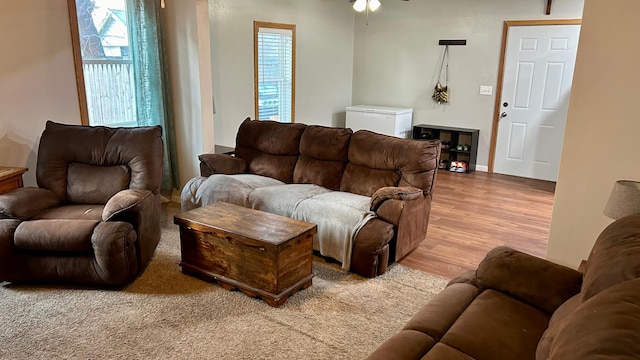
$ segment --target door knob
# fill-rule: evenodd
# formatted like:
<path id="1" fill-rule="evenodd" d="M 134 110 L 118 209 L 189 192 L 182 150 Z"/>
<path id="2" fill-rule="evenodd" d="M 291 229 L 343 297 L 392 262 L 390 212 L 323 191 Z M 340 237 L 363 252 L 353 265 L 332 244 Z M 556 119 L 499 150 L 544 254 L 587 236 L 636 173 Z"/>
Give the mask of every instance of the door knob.
<path id="1" fill-rule="evenodd" d="M 503 118 L 507 116 L 507 113 L 505 112 L 503 112 L 500 114 L 500 118 Z"/>

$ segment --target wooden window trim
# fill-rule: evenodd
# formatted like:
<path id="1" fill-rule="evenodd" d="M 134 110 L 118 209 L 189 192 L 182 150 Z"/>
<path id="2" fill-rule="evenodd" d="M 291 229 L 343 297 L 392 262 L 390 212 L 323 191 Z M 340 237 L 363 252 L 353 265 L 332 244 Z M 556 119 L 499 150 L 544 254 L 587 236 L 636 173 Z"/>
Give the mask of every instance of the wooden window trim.
<path id="1" fill-rule="evenodd" d="M 74 64 L 78 97 L 80 116 L 82 125 L 89 125 L 88 111 L 82 63 L 82 56 L 80 47 L 79 24 L 78 26 L 77 12 L 75 0 L 67 0 L 69 16 L 70 27 L 72 46 Z"/>
<path id="2" fill-rule="evenodd" d="M 259 114 L 258 101 L 258 86 L 259 82 L 258 77 L 258 36 L 259 28 L 270 28 L 288 30 L 292 31 L 292 69 L 291 102 L 291 123 L 295 123 L 295 101 L 296 67 L 296 25 L 268 22 L 254 21 L 254 110 L 256 120 Z"/>

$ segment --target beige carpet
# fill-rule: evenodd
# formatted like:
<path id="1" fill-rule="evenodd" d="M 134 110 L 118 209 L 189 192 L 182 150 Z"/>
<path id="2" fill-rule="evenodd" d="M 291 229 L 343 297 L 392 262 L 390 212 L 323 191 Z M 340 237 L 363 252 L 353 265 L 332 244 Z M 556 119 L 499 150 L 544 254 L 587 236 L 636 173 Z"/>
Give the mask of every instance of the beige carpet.
<path id="1" fill-rule="evenodd" d="M 262 301 L 249 298 L 240 292 L 224 290 L 218 286 L 182 274 L 178 265 L 180 254 L 177 227 L 165 225 L 162 240 L 153 259 L 146 270 L 134 283 L 122 290 L 79 289 L 70 287 L 27 287 L 2 283 L 0 287 L 0 359 L 64 358 L 69 359 L 295 359 L 363 359 L 386 339 L 396 333 L 411 316 L 446 284 L 446 279 L 394 264 L 387 273 L 375 279 L 367 279 L 344 272 L 336 265 L 315 258 L 313 286 L 294 295 L 281 308 L 272 308 Z"/>

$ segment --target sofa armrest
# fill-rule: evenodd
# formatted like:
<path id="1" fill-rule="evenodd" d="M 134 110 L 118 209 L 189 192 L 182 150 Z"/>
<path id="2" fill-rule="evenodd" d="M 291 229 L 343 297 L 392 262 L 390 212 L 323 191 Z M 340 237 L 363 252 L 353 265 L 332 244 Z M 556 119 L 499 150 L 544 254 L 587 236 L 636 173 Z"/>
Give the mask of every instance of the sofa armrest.
<path id="1" fill-rule="evenodd" d="M 425 238 L 429 219 L 431 205 L 431 197 L 425 194 L 421 189 L 413 187 L 387 187 L 379 189 L 372 197 L 370 209 L 375 212 L 377 217 L 393 225 L 395 229 L 395 241 L 393 246 L 390 250 L 390 260 L 396 262 L 401 259 L 415 249 Z"/>
<path id="2" fill-rule="evenodd" d="M 100 222 L 95 228 L 91 237 L 91 242 L 94 254 L 95 260 L 93 268 L 100 281 L 108 284 L 119 285 L 124 284 L 133 277 L 144 264 L 139 264 L 136 258 L 135 243 L 137 238 L 137 234 L 131 223 L 114 221 L 112 222 Z"/>
<path id="3" fill-rule="evenodd" d="M 447 284 L 447 287 L 452 285 L 461 283 L 464 284 L 469 284 L 478 287 L 476 276 L 476 270 L 466 270 L 450 280 Z"/>
<path id="4" fill-rule="evenodd" d="M 370 210 L 375 212 L 386 201 L 391 199 L 400 200 L 411 200 L 421 198 L 423 195 L 423 190 L 413 187 L 383 187 L 379 189 L 372 195 L 371 200 Z"/>
<path id="5" fill-rule="evenodd" d="M 575 270 L 507 247 L 501 246 L 489 251 L 478 267 L 476 274 L 476 281 L 480 288 L 489 288 L 503 292 L 540 309 L 551 315 L 557 307 L 576 294 L 580 292 L 582 280 L 582 274 Z"/>
<path id="6" fill-rule="evenodd" d="M 109 199 L 103 210 L 102 217 L 103 221 L 109 221 L 114 219 L 120 215 L 127 212 L 134 212 L 144 208 L 146 203 L 152 202 L 153 198 L 153 192 L 149 190 L 141 190 L 127 189 L 119 192 Z"/>
<path id="7" fill-rule="evenodd" d="M 209 176 L 213 174 L 233 174 L 244 173 L 247 169 L 247 165 L 245 160 L 230 155 L 222 154 L 199 154 L 201 176 Z"/>
<path id="8" fill-rule="evenodd" d="M 18 219 L 27 219 L 44 210 L 54 207 L 59 206 L 60 202 L 56 194 L 52 191 L 42 188 L 30 187 L 16 189 L 6 194 L 0 195 L 0 217 L 4 217 Z"/>

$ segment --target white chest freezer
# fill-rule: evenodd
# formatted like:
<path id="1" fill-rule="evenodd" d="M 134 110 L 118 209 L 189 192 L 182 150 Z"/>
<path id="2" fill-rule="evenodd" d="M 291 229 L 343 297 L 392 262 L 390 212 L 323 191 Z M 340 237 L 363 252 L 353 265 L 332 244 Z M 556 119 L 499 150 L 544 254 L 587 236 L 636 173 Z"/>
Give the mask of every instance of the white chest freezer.
<path id="1" fill-rule="evenodd" d="M 369 130 L 378 133 L 404 138 L 411 138 L 412 134 L 412 108 L 407 108 L 369 105 L 357 105 L 355 106 L 350 106 L 346 108 L 346 127 L 351 128 L 354 132 L 362 129 Z"/>

